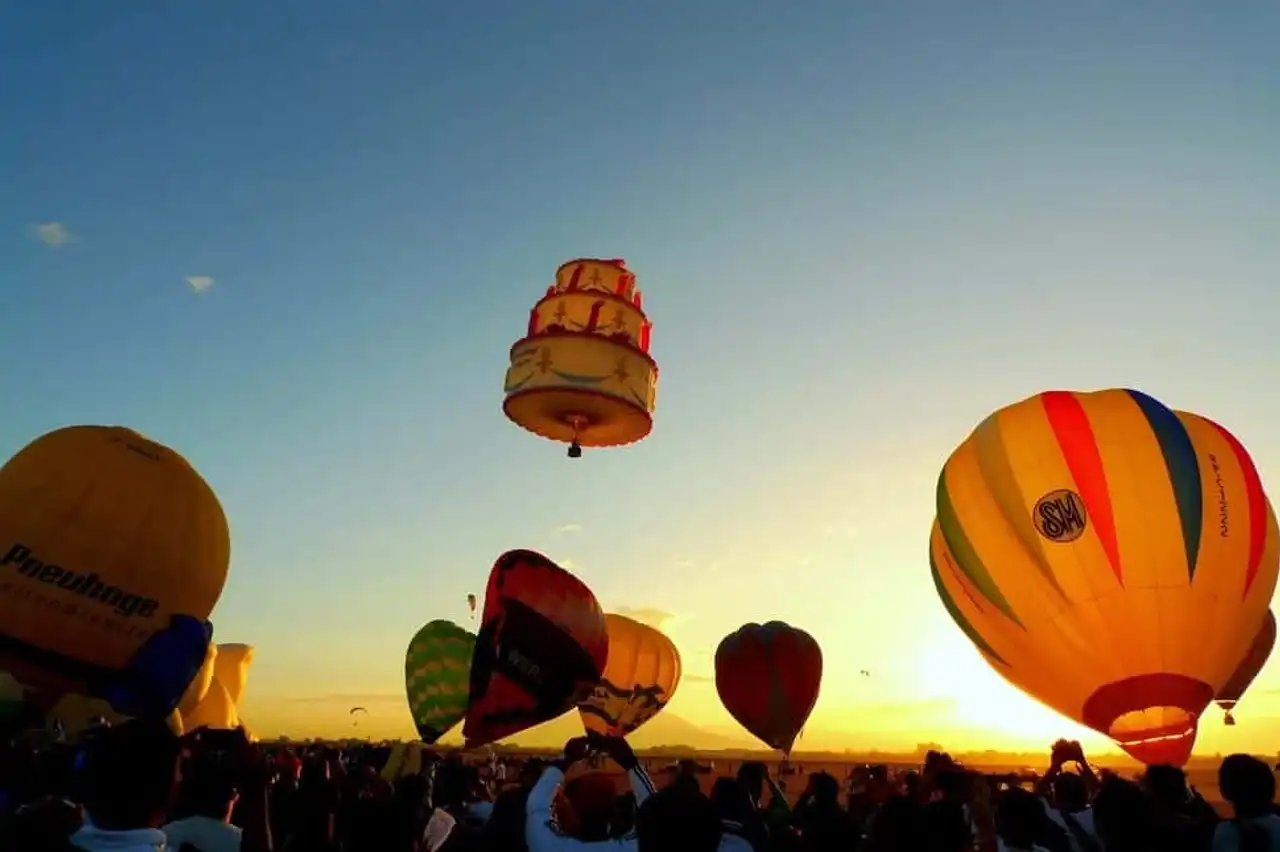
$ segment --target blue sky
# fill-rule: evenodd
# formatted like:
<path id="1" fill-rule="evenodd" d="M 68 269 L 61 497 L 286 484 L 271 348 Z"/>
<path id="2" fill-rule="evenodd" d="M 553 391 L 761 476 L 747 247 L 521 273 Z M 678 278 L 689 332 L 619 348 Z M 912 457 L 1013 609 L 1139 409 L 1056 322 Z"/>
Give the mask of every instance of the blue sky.
<path id="1" fill-rule="evenodd" d="M 930 647 L 959 639 L 933 596 L 924 559 L 936 472 L 952 447 L 991 409 L 1046 387 L 1139 386 L 1176 407 L 1201 410 L 1238 431 L 1271 481 L 1280 476 L 1275 328 L 1280 229 L 1278 8 L 1272 3 L 941 2 L 340 2 L 332 0 L 112 3 L 43 1 L 0 8 L 0 276 L 8 333 L 0 337 L 3 452 L 65 422 L 128 424 L 184 452 L 220 494 L 234 529 L 232 576 L 215 618 L 220 639 L 258 645 L 254 692 L 287 695 L 395 692 L 404 644 L 422 620 L 458 616 L 501 550 L 525 545 L 571 561 L 608 607 L 654 607 L 670 613 L 690 669 L 706 673 L 716 640 L 743 621 L 781 617 L 809 627 L 828 648 L 830 706 L 927 697 Z M 513 428 L 499 411 L 507 351 L 560 261 L 582 255 L 627 257 L 645 291 L 661 373 L 655 433 L 641 445 L 566 462 L 562 449 Z M 32 227 L 60 222 L 72 240 L 50 247 Z M 869 667 L 887 672 L 872 687 L 844 676 Z M 192 292 L 188 276 L 212 277 L 205 293 Z"/>

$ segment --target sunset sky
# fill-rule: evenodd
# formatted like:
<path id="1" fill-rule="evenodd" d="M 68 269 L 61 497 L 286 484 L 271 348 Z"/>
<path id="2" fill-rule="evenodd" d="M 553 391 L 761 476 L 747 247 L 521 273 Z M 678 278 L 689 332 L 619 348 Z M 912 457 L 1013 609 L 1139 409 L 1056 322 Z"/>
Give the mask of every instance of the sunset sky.
<path id="1" fill-rule="evenodd" d="M 678 642 L 690 676 L 670 710 L 709 730 L 730 725 L 707 678 L 718 639 L 747 621 L 789 620 L 821 641 L 828 671 L 805 745 L 906 746 L 932 739 L 962 748 L 1037 746 L 1079 730 L 1002 683 L 949 621 L 930 583 L 926 549 L 937 473 L 948 453 L 988 411 L 1043 389 L 1130 386 L 1220 421 L 1244 440 L 1268 485 L 1280 482 L 1280 285 L 1280 170 L 1277 166 L 1280 7 L 1273 3 L 968 2 L 593 2 L 357 3 L 340 0 L 102 3 L 49 0 L 0 8 L 0 190 L 0 281 L 7 333 L 0 337 L 0 456 L 53 427 L 79 422 L 127 424 L 183 452 L 218 492 L 232 524 L 232 574 L 214 617 L 218 639 L 257 646 L 244 714 L 262 733 L 349 734 L 348 707 L 368 705 L 367 734 L 407 734 L 402 653 L 415 628 L 432 617 L 464 619 L 496 555 L 515 546 L 538 549 L 580 574 L 609 611 L 643 610 Z M 566 461 L 563 449 L 508 424 L 499 407 L 508 351 L 559 262 L 583 255 L 626 258 L 645 292 L 661 374 L 655 431 L 643 444 Z M 1280 741 L 1280 667 L 1271 666 L 1229 730 L 1207 718 L 1201 751 L 1274 750 Z"/>

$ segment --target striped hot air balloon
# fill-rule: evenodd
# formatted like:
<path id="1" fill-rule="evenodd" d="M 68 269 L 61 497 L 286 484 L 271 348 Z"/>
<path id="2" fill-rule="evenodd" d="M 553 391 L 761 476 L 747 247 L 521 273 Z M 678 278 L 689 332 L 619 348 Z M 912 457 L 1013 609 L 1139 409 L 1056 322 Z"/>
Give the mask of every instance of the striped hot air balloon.
<path id="1" fill-rule="evenodd" d="M 1058 391 L 1042 393 L 991 414 L 953 453 L 940 474 L 930 549 L 932 576 L 945 609 L 994 669 L 1019 688 L 1065 715 L 1113 738 L 1127 753 L 1147 763 L 1185 764 L 1193 747 L 1200 715 L 1230 678 L 1266 618 L 1280 560 L 1276 519 L 1254 465 L 1242 444 L 1221 426 L 1199 415 L 1173 411 L 1141 392 L 1121 389 L 1085 393 Z"/>

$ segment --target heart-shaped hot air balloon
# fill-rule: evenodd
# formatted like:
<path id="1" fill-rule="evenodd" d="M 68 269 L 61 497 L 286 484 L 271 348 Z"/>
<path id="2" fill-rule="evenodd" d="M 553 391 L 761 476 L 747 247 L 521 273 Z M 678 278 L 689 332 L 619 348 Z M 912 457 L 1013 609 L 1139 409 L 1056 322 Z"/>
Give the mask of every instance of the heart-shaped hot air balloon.
<path id="1" fill-rule="evenodd" d="M 1273 612 L 1268 611 L 1262 627 L 1256 635 L 1246 655 L 1228 680 L 1226 685 L 1219 690 L 1215 697 L 1215 702 L 1224 712 L 1224 725 L 1235 725 L 1235 720 L 1232 711 L 1264 667 L 1274 648 L 1277 637 L 1277 623 Z"/>
<path id="2" fill-rule="evenodd" d="M 715 659 L 715 677 L 718 694 L 726 710 L 748 731 L 770 747 L 788 753 L 812 711 L 820 691 L 823 664 L 820 646 L 807 632 L 778 621 L 771 621 L 763 625 L 750 623 L 724 638 L 717 649 Z"/>
<path id="3" fill-rule="evenodd" d="M 408 646 L 405 665 L 406 691 L 410 710 L 422 743 L 431 745 L 463 719 L 467 710 L 469 687 L 469 672 L 476 639 L 475 635 L 454 623 L 443 620 L 433 620 L 419 629 Z"/>
<path id="4" fill-rule="evenodd" d="M 601 608 L 593 593 L 582 581 L 537 552 L 516 549 L 500 556 L 492 569 L 486 590 L 482 619 L 471 664 L 469 704 L 463 731 L 468 748 L 488 744 L 559 716 L 583 700 L 599 680 L 608 658 L 608 638 Z"/>

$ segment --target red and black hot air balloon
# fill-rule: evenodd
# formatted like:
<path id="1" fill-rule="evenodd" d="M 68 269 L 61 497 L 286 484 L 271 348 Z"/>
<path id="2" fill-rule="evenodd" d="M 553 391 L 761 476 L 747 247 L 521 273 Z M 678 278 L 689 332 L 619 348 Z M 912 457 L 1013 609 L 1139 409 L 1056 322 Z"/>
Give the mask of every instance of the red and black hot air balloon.
<path id="1" fill-rule="evenodd" d="M 1273 612 L 1269 610 L 1262 627 L 1256 635 L 1247 653 L 1231 676 L 1226 685 L 1219 690 L 1215 697 L 1215 702 L 1224 712 L 1224 725 L 1236 725 L 1232 711 L 1266 664 L 1274 648 L 1277 637 L 1277 623 Z"/>
<path id="2" fill-rule="evenodd" d="M 817 701 L 821 683 L 823 662 L 820 646 L 807 632 L 778 621 L 761 624 L 749 623 L 723 639 L 717 649 L 715 659 L 715 677 L 718 694 L 726 710 L 748 731 L 770 747 L 789 753 Z"/>
<path id="3" fill-rule="evenodd" d="M 600 678 L 608 657 L 608 640 L 603 613 L 592 591 L 579 579 L 539 553 L 515 549 L 499 557 L 490 574 L 470 672 L 470 699 L 463 732 L 468 748 L 489 744 L 561 715 L 587 697 Z"/>

